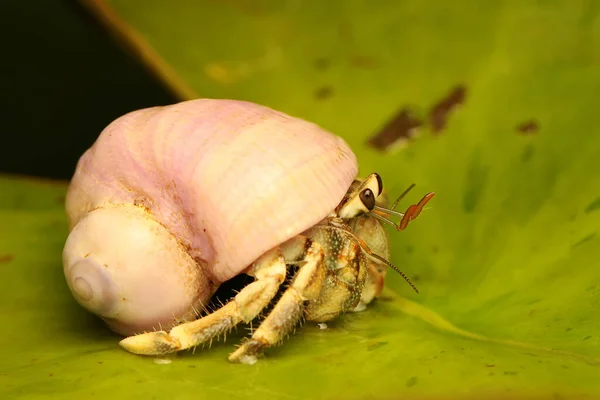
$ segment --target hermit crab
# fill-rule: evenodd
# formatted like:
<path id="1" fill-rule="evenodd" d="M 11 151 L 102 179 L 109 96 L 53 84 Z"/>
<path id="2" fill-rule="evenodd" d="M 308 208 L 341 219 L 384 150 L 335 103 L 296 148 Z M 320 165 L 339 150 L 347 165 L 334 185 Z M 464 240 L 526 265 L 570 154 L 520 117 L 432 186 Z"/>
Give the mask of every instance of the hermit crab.
<path id="1" fill-rule="evenodd" d="M 314 124 L 258 104 L 238 100 L 198 99 L 165 106 L 132 111 L 110 123 L 78 161 L 65 201 L 70 231 L 63 250 L 64 277 L 74 298 L 84 308 L 102 318 L 113 331 L 125 337 L 119 344 L 128 352 L 144 355 L 161 355 L 192 348 L 228 332 L 237 325 L 264 317 L 249 338 L 228 357 L 231 362 L 253 363 L 269 347 L 280 343 L 302 319 L 324 323 L 346 312 L 361 309 L 380 294 L 388 266 L 409 279 L 390 263 L 385 222 L 402 231 L 434 194 L 429 193 L 404 213 L 395 211 L 398 201 L 387 209 L 381 177 L 374 173 L 360 181 L 356 158 L 345 141 Z M 222 307 L 203 313 L 219 286 L 241 273 L 255 278 Z M 392 216 L 403 218 L 399 224 L 391 221 Z"/>

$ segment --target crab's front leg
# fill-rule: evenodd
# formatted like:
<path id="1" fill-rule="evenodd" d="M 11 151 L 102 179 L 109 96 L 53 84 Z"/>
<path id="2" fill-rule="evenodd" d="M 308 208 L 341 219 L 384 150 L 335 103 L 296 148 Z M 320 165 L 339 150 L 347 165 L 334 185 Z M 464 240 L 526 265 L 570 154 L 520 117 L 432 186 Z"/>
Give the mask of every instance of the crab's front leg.
<path id="1" fill-rule="evenodd" d="M 267 348 L 277 344 L 294 329 L 303 315 L 306 302 L 317 299 L 320 294 L 327 275 L 327 271 L 324 261 L 325 254 L 323 248 L 316 242 L 305 236 L 297 236 L 281 246 L 284 256 L 288 263 L 295 261 L 301 261 L 300 266 L 291 283 L 266 319 L 260 325 L 250 338 L 246 341 L 234 352 L 229 357 L 230 361 L 235 362 L 252 363 Z"/>
<path id="2" fill-rule="evenodd" d="M 120 343 L 121 347 L 134 354 L 147 355 L 162 355 L 194 347 L 227 332 L 242 321 L 247 323 L 254 319 L 272 300 L 286 276 L 286 266 L 284 257 L 280 249 L 276 248 L 265 254 L 255 262 L 248 272 L 256 278 L 254 282 L 245 287 L 230 301 L 224 306 L 214 312 L 194 321 L 184 323 L 171 329 L 168 333 L 164 331 L 150 332 L 125 338 Z"/>

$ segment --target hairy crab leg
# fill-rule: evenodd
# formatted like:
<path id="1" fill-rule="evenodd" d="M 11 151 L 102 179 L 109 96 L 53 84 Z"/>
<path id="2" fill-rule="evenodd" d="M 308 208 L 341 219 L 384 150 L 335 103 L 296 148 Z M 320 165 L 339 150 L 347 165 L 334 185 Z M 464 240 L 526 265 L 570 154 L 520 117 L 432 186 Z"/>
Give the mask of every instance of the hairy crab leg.
<path id="1" fill-rule="evenodd" d="M 229 357 L 230 362 L 254 363 L 256 359 L 266 348 L 271 347 L 281 342 L 294 328 L 303 316 L 306 301 L 318 299 L 321 289 L 326 278 L 327 271 L 323 261 L 325 256 L 323 248 L 317 243 L 307 238 L 298 237 L 287 244 L 288 253 L 297 253 L 302 249 L 305 254 L 301 259 L 302 263 L 291 284 L 286 290 L 271 312 L 254 332 L 251 338 L 247 340 L 235 351 Z M 289 260 L 298 258 L 289 254 Z M 285 252 L 285 243 L 283 247 Z"/>
<path id="2" fill-rule="evenodd" d="M 235 297 L 224 306 L 213 312 L 197 320 L 181 324 L 171 329 L 168 333 L 164 331 L 150 332 L 124 338 L 119 345 L 131 353 L 142 355 L 163 355 L 194 347 L 227 332 L 242 321 L 247 323 L 254 319 L 272 300 L 286 276 L 287 267 L 281 249 L 277 248 L 265 254 L 254 263 L 249 273 L 257 279 L 242 289 Z"/>

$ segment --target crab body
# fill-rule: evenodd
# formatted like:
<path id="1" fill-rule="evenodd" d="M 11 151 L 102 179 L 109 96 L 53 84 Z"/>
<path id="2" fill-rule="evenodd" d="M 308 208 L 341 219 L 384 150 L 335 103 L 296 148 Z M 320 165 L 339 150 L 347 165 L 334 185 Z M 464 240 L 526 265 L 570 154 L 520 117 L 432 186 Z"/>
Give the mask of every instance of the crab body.
<path id="1" fill-rule="evenodd" d="M 329 321 L 349 311 L 360 311 L 381 293 L 388 264 L 387 259 L 389 253 L 387 236 L 381 222 L 362 210 L 372 208 L 378 200 L 372 195 L 372 205 L 365 205 L 360 195 L 366 192 L 382 194 L 381 180 L 377 174 L 372 174 L 363 182 L 355 181 L 338 207 L 321 222 L 264 254 L 250 266 L 246 273 L 255 278 L 254 282 L 244 288 L 225 306 L 193 322 L 186 322 L 168 331 L 150 332 L 129 337 L 119 342 L 126 351 L 141 355 L 163 355 L 197 346 L 227 332 L 240 323 L 250 323 L 270 304 L 286 278 L 288 268 L 293 267 L 297 268 L 287 287 L 273 308 L 248 340 L 229 356 L 231 362 L 254 363 L 264 350 L 281 342 L 297 325 L 301 319 L 319 323 Z M 340 218 L 345 214 L 351 217 Z"/>

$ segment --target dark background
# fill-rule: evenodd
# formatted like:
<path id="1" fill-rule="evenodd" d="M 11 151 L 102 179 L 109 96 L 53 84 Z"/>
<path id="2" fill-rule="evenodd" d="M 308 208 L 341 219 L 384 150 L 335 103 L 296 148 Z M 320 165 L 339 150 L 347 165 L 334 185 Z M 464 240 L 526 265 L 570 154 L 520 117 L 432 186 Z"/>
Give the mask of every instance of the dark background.
<path id="1" fill-rule="evenodd" d="M 115 41 L 101 25 L 75 0 L 47 0 L 34 2 L 22 0 L 3 0 L 0 6 L 0 35 L 2 46 L 0 61 L 1 99 L 2 119 L 0 135 L 0 173 L 8 173 L 62 179 L 70 179 L 78 158 L 92 143 L 106 125 L 119 116 L 139 108 L 176 102 L 176 98 L 139 62 L 129 55 L 125 48 Z"/>

